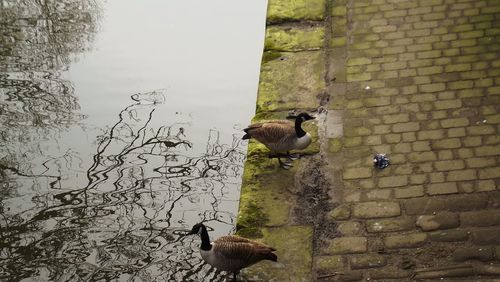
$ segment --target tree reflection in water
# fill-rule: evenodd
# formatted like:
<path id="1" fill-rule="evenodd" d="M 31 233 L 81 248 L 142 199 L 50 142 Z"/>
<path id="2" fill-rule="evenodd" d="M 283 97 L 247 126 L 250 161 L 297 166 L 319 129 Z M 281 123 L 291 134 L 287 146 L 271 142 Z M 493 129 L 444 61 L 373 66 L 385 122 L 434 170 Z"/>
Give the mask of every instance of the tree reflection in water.
<path id="1" fill-rule="evenodd" d="M 238 137 L 229 144 L 221 144 L 217 131 L 209 130 L 205 152 L 196 153 L 183 124 L 153 125 L 155 110 L 165 99 L 162 91 L 132 95 L 133 103 L 121 111 L 115 124 L 97 136 L 96 149 L 90 166 L 86 168 L 87 156 L 72 149 L 65 149 L 57 143 L 56 153 L 41 145 L 49 142 L 59 142 L 61 132 L 68 131 L 76 125 L 85 127 L 73 86 L 59 75 L 68 68 L 73 55 L 89 49 L 98 26 L 100 8 L 93 0 L 0 0 L 0 159 L 0 281 L 7 281 L 152 281 L 223 281 L 223 275 L 199 261 L 196 239 L 184 237 L 186 227 L 197 221 L 208 221 L 213 226 L 229 228 L 234 225 L 234 214 L 226 211 L 237 205 L 237 195 L 244 156 Z"/>
<path id="2" fill-rule="evenodd" d="M 4 212 L 1 232 L 2 242 L 1 260 L 2 270 L 0 278 L 10 280 L 33 277 L 59 281 L 97 280 L 170 281 L 198 281 L 204 279 L 208 281 L 221 281 L 220 273 L 203 264 L 195 251 L 197 244 L 190 239 L 183 242 L 186 231 L 181 227 L 198 220 L 213 221 L 233 226 L 234 215 L 225 211 L 224 204 L 235 200 L 227 197 L 229 190 L 237 187 L 245 154 L 235 136 L 231 145 L 220 144 L 217 131 L 210 131 L 205 152 L 197 157 L 188 156 L 192 144 L 184 135 L 183 124 L 174 124 L 153 129 L 150 125 L 156 105 L 164 100 L 160 92 L 153 92 L 131 96 L 135 103 L 122 110 L 116 123 L 98 138 L 97 151 L 93 158 L 93 163 L 87 171 L 87 185 L 79 189 L 61 189 L 58 177 L 49 178 L 49 184 L 52 189 L 32 200 L 35 205 L 31 208 L 15 214 Z M 3 174 L 19 183 L 30 179 L 36 181 L 44 176 L 25 175 L 13 169 L 3 167 Z M 69 152 L 62 158 L 68 161 L 70 156 L 77 160 L 77 156 Z M 9 207 L 8 202 L 1 201 L 2 210 Z"/>

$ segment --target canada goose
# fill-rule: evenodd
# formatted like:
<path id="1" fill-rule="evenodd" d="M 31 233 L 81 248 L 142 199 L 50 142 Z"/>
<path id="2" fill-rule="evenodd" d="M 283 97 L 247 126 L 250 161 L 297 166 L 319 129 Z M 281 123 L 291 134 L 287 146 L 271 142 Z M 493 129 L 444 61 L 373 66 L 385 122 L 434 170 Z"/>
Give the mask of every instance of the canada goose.
<path id="1" fill-rule="evenodd" d="M 303 130 L 301 126 L 304 121 L 313 119 L 315 118 L 306 113 L 301 113 L 297 116 L 290 116 L 286 118 L 295 118 L 295 122 L 287 120 L 272 120 L 253 124 L 244 129 L 245 133 L 242 139 L 247 139 L 254 138 L 270 149 L 272 153 L 269 157 L 278 157 L 278 159 L 283 168 L 289 168 L 291 164 L 285 164 L 281 161 L 280 157 L 284 155 L 290 159 L 293 157 L 288 152 L 292 150 L 302 150 L 309 146 L 312 140 L 311 135 Z"/>
<path id="2" fill-rule="evenodd" d="M 204 261 L 216 268 L 224 271 L 233 272 L 233 281 L 236 281 L 236 277 L 240 270 L 256 263 L 262 260 L 266 260 L 277 261 L 277 255 L 273 253 L 274 249 L 264 244 L 247 239 L 242 237 L 230 235 L 221 237 L 211 243 L 209 237 L 206 226 L 202 222 L 194 225 L 188 235 L 199 234 L 201 238 L 200 254 Z"/>

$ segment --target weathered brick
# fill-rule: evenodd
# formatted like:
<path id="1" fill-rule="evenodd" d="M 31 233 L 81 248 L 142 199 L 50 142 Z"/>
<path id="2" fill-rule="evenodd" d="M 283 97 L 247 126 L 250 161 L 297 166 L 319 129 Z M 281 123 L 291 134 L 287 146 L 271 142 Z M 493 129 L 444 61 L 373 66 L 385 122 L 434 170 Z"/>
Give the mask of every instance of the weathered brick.
<path id="1" fill-rule="evenodd" d="M 326 251 L 329 254 L 342 254 L 359 253 L 363 253 L 367 251 L 367 237 L 341 237 L 339 238 L 335 238 L 331 240 L 329 246 Z"/>
<path id="2" fill-rule="evenodd" d="M 392 126 L 392 131 L 396 133 L 407 132 L 414 131 L 418 131 L 420 128 L 420 126 L 418 122 L 407 122 L 405 123 L 397 123 Z"/>
<path id="3" fill-rule="evenodd" d="M 488 204 L 488 196 L 483 194 L 469 194 L 467 195 L 452 195 L 428 197 L 424 197 L 405 200 L 404 206 L 408 215 L 423 214 L 428 214 L 441 211 L 466 211 L 486 208 Z"/>
<path id="4" fill-rule="evenodd" d="M 435 153 L 433 152 L 414 152 L 409 154 L 409 160 L 413 162 L 420 162 L 433 161 L 437 160 L 437 157 Z"/>
<path id="5" fill-rule="evenodd" d="M 466 135 L 465 130 L 464 128 L 450 128 L 452 129 L 448 129 L 448 134 L 447 132 L 448 137 L 452 138 L 455 137 L 462 137 Z"/>
<path id="6" fill-rule="evenodd" d="M 445 131 L 443 130 L 425 130 L 417 132 L 418 140 L 433 140 L 440 139 L 444 138 L 445 135 Z"/>
<path id="7" fill-rule="evenodd" d="M 418 76 L 419 75 L 429 75 L 441 73 L 443 72 L 443 67 L 441 66 L 432 66 L 428 67 L 422 67 L 417 69 Z M 430 91 L 433 92 L 435 91 Z"/>
<path id="8" fill-rule="evenodd" d="M 371 64 L 372 60 L 370 58 L 362 57 L 355 57 L 357 58 L 352 58 L 348 59 L 346 66 L 351 66 L 364 65 Z"/>
<path id="9" fill-rule="evenodd" d="M 446 161 L 441 161 L 435 162 L 435 166 L 438 171 L 446 171 L 464 169 L 465 167 L 465 165 L 463 160 L 450 160 Z"/>
<path id="10" fill-rule="evenodd" d="M 459 226 L 459 219 L 458 214 L 449 212 L 441 212 L 434 215 L 425 215 L 419 216 L 415 224 L 425 231 L 430 231 L 442 229 L 447 229 L 454 228 Z"/>
<path id="11" fill-rule="evenodd" d="M 454 229 L 456 230 L 443 230 L 429 233 L 429 238 L 431 241 L 442 242 L 451 242 L 464 241 L 468 240 L 469 235 L 467 231 L 465 230 L 458 230 Z"/>
<path id="12" fill-rule="evenodd" d="M 429 151 L 431 150 L 430 143 L 429 141 L 417 141 L 412 143 L 412 149 L 415 151 Z"/>
<path id="13" fill-rule="evenodd" d="M 485 227 L 489 226 L 500 225 L 500 209 L 491 209 L 489 210 L 474 211 L 464 212 L 460 213 L 460 222 L 463 227 Z"/>
<path id="14" fill-rule="evenodd" d="M 461 144 L 460 139 L 456 138 L 450 138 L 448 139 L 436 140 L 432 141 L 432 148 L 437 149 L 447 149 L 460 148 L 461 146 Z"/>
<path id="15" fill-rule="evenodd" d="M 470 135 L 490 135 L 495 134 L 496 131 L 494 126 L 484 125 L 480 126 L 477 126 L 467 127 L 467 133 Z"/>
<path id="16" fill-rule="evenodd" d="M 481 145 L 482 143 L 482 138 L 479 136 L 469 136 L 464 138 L 463 139 L 463 145 L 466 147 L 476 147 Z"/>
<path id="17" fill-rule="evenodd" d="M 443 172 L 434 172 L 429 174 L 430 182 L 431 183 L 441 183 L 445 181 L 444 174 Z"/>
<path id="18" fill-rule="evenodd" d="M 461 81 L 449 82 L 448 84 L 448 88 L 453 90 L 462 89 L 472 88 L 474 84 L 475 83 L 471 80 L 459 80 Z"/>
<path id="19" fill-rule="evenodd" d="M 479 157 L 484 156 L 495 156 L 500 155 L 500 146 L 484 146 L 475 148 L 474 147 L 475 155 Z"/>
<path id="20" fill-rule="evenodd" d="M 493 191 L 496 189 L 496 185 L 494 180 L 492 179 L 490 180 L 481 180 L 477 181 L 477 186 L 475 191 L 478 192 Z"/>
<path id="21" fill-rule="evenodd" d="M 361 269 L 379 267 L 385 266 L 387 263 L 387 259 L 383 255 L 377 254 L 364 254 L 362 255 L 358 255 L 352 256 L 350 260 L 350 264 L 352 269 Z"/>
<path id="22" fill-rule="evenodd" d="M 489 247 L 460 247 L 453 252 L 452 257 L 453 261 L 460 262 L 475 259 L 473 260 L 488 261 L 493 260 L 494 256 L 494 253 L 493 248 Z"/>
<path id="23" fill-rule="evenodd" d="M 380 188 L 395 187 L 403 186 L 408 184 L 408 176 L 404 175 L 400 175 L 402 176 L 395 176 L 379 177 L 378 185 Z"/>
<path id="24" fill-rule="evenodd" d="M 478 230 L 472 231 L 472 240 L 475 244 L 480 245 L 487 245 L 500 244 L 500 228 L 489 228 L 491 229 Z"/>
<path id="25" fill-rule="evenodd" d="M 456 181 L 473 180 L 477 179 L 477 177 L 476 170 L 472 169 L 468 169 L 466 170 L 457 170 L 448 172 L 447 179 L 447 181 Z"/>
<path id="26" fill-rule="evenodd" d="M 334 220 L 345 220 L 349 218 L 351 214 L 351 209 L 349 204 L 342 204 L 330 211 L 328 215 L 329 217 L 330 218 Z"/>
<path id="27" fill-rule="evenodd" d="M 480 170 L 479 171 L 479 179 L 491 179 L 500 178 L 500 166 L 496 166 L 498 167 L 491 167 L 483 168 Z"/>
<path id="28" fill-rule="evenodd" d="M 443 183 L 438 183 L 428 184 L 427 187 L 427 194 L 431 195 L 435 195 L 448 194 L 458 193 L 457 183 L 453 182 L 445 182 Z"/>
<path id="29" fill-rule="evenodd" d="M 398 143 L 400 144 L 395 144 L 392 151 L 395 153 L 407 153 L 411 152 L 411 144 L 409 143 Z"/>
<path id="30" fill-rule="evenodd" d="M 414 233 L 412 234 L 386 236 L 384 239 L 384 243 L 387 248 L 413 248 L 418 247 L 424 244 L 427 238 L 427 234 L 423 233 Z"/>
<path id="31" fill-rule="evenodd" d="M 398 198 L 409 198 L 420 197 L 424 195 L 424 187 L 421 185 L 413 185 L 415 186 L 410 186 L 402 188 L 398 188 L 394 190 L 395 197 Z M 414 184 L 419 184 L 423 183 L 423 181 L 415 181 Z"/>
<path id="32" fill-rule="evenodd" d="M 440 121 L 442 127 L 446 128 L 455 127 L 459 127 L 468 126 L 469 124 L 469 119 L 465 118 L 451 118 L 449 119 L 444 119 Z"/>
<path id="33" fill-rule="evenodd" d="M 453 159 L 453 154 L 451 150 L 442 150 L 438 152 L 438 156 L 439 160 L 449 160 Z"/>
<path id="34" fill-rule="evenodd" d="M 462 101 L 458 99 L 454 100 L 452 100 L 436 101 L 434 105 L 437 110 L 448 109 L 454 108 L 458 108 L 462 107 Z"/>
<path id="35" fill-rule="evenodd" d="M 436 58 L 441 56 L 441 51 L 439 50 L 433 50 L 431 51 L 426 51 L 418 52 L 417 54 L 417 58 L 420 59 L 432 58 Z"/>
<path id="36" fill-rule="evenodd" d="M 420 90 L 423 92 L 437 92 L 445 90 L 445 84 L 443 83 L 435 83 L 433 84 L 428 84 L 420 85 Z"/>
<path id="37" fill-rule="evenodd" d="M 409 120 L 409 114 L 405 113 L 401 113 L 403 114 L 387 115 L 385 115 L 382 117 L 385 124 L 401 123 L 410 121 Z"/>
<path id="38" fill-rule="evenodd" d="M 472 158 L 466 159 L 466 161 L 467 167 L 472 168 L 478 168 L 494 166 L 496 164 L 496 160 L 493 158 L 484 158 L 481 157 L 477 158 Z"/>
<path id="39" fill-rule="evenodd" d="M 361 225 L 359 222 L 351 221 L 346 221 L 344 222 L 339 222 L 337 225 L 337 230 L 340 234 L 344 236 L 351 235 L 357 235 L 360 233 L 361 229 Z"/>
<path id="40" fill-rule="evenodd" d="M 327 271 L 336 270 L 340 270 L 344 268 L 343 256 L 339 255 L 332 255 L 330 256 L 315 256 L 315 267 L 320 270 L 329 270 Z"/>
<path id="41" fill-rule="evenodd" d="M 358 203 L 354 205 L 353 210 L 353 216 L 357 218 L 378 218 L 398 216 L 401 212 L 399 204 L 396 202 L 391 202 L 379 201 L 377 202 L 370 202 Z"/>
<path id="42" fill-rule="evenodd" d="M 343 174 L 343 178 L 346 179 L 352 179 L 367 178 L 372 176 L 372 168 L 360 167 L 358 168 L 350 168 L 345 170 Z"/>

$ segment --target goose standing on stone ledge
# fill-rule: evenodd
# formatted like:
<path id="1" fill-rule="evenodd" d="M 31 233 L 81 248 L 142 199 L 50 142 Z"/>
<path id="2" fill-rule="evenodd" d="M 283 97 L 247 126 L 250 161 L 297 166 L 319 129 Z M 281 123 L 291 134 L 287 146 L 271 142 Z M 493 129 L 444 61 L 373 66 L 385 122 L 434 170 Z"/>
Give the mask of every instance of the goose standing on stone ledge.
<path id="1" fill-rule="evenodd" d="M 287 120 L 272 120 L 253 124 L 243 130 L 246 132 L 242 139 L 247 139 L 254 138 L 271 150 L 270 158 L 277 157 L 281 166 L 286 169 L 290 168 L 291 164 L 282 162 L 280 157 L 286 157 L 291 160 L 294 158 L 288 153 L 292 150 L 301 150 L 307 148 L 311 143 L 312 139 L 311 135 L 303 130 L 301 126 L 303 122 L 315 118 L 306 113 L 301 113 L 297 116 L 289 116 L 288 119 L 295 118 L 295 122 Z"/>
<path id="2" fill-rule="evenodd" d="M 236 281 L 236 277 L 240 270 L 256 263 L 262 260 L 266 260 L 277 261 L 277 255 L 272 252 L 276 250 L 268 246 L 242 237 L 230 235 L 228 236 L 223 236 L 211 243 L 209 237 L 206 227 L 201 223 L 194 225 L 188 235 L 199 234 L 201 237 L 202 242 L 200 248 L 201 256 L 205 262 L 220 270 L 231 272 L 233 273 L 233 281 Z"/>

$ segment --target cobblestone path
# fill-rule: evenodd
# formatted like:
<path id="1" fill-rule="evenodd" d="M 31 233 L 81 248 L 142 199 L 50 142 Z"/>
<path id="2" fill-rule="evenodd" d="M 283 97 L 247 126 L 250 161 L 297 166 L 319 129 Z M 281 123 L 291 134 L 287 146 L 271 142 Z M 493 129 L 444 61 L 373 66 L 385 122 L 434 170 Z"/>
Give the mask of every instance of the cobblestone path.
<path id="1" fill-rule="evenodd" d="M 328 281 L 448 279 L 458 277 L 471 281 L 500 279 L 500 0 L 361 0 L 313 1 L 270 0 L 266 39 L 257 106 L 257 118 L 282 117 L 290 110 L 307 110 L 318 113 L 317 146 L 310 149 L 297 167 L 288 173 L 269 169 L 274 165 L 260 156 L 265 151 L 257 144 L 250 144 L 242 195 L 240 226 L 242 232 L 278 245 L 281 264 L 256 266 L 247 272 L 248 278 L 281 281 Z M 372 158 L 375 153 L 387 153 L 392 164 L 381 171 L 373 167 Z M 251 206 L 264 220 L 248 218 Z"/>

